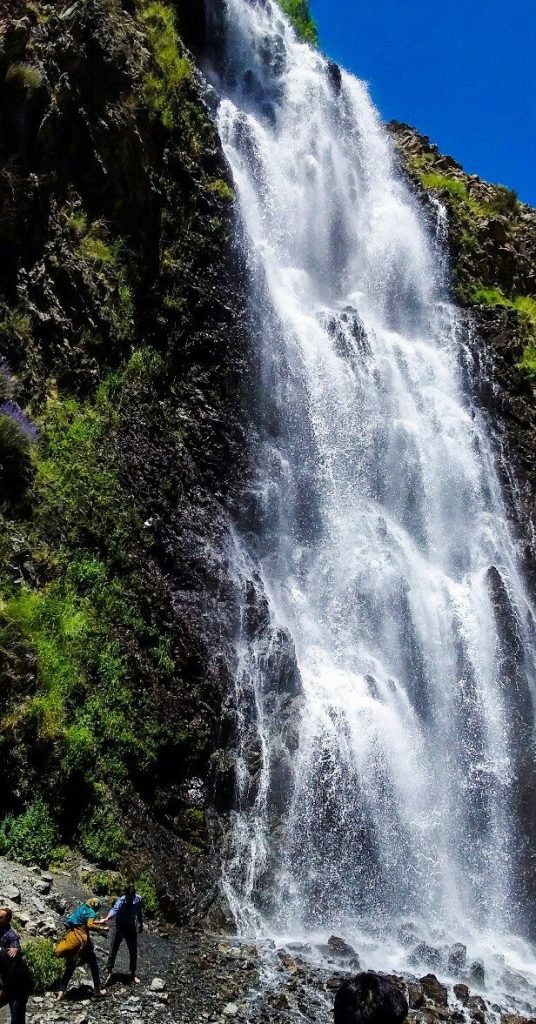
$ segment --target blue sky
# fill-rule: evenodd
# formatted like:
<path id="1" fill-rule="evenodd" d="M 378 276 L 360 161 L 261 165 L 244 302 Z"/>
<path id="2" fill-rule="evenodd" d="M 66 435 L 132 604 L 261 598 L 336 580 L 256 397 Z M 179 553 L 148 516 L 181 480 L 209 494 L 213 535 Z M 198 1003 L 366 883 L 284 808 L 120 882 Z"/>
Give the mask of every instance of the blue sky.
<path id="1" fill-rule="evenodd" d="M 536 206 L 536 0 L 339 0 L 311 0 L 311 7 L 319 28 L 321 48 L 331 57 L 368 82 L 374 102 L 386 120 L 393 118 L 412 124 L 460 162 L 467 171 L 517 190 L 521 199 Z"/>

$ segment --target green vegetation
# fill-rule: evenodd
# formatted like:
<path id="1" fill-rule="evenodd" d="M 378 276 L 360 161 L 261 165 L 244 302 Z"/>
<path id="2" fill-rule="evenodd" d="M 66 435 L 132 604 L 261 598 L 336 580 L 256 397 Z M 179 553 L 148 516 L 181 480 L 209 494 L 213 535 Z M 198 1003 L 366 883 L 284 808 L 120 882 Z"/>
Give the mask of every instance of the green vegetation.
<path id="1" fill-rule="evenodd" d="M 442 174 L 418 170 L 418 174 L 422 184 L 426 189 L 446 191 L 452 200 L 461 204 L 472 217 L 477 219 L 489 217 L 493 212 L 497 212 L 493 203 L 487 204 L 482 202 L 472 195 L 462 181 Z"/>
<path id="2" fill-rule="evenodd" d="M 471 295 L 471 299 L 473 303 L 478 305 L 501 306 L 508 306 L 512 307 L 513 303 L 506 297 L 500 288 L 487 289 L 483 288 L 476 288 Z"/>
<path id="3" fill-rule="evenodd" d="M 74 399 L 50 399 L 41 424 L 47 441 L 35 459 L 36 477 L 34 488 L 37 523 L 44 529 L 54 523 L 63 543 L 88 546 L 95 544 L 102 535 L 107 536 L 113 554 L 119 561 L 124 558 L 124 541 L 139 525 L 129 507 L 122 508 L 118 500 L 117 473 L 104 454 L 106 442 L 118 420 L 119 388 L 116 378 L 110 377 L 98 390 L 94 402 L 83 404 Z"/>
<path id="4" fill-rule="evenodd" d="M 314 46 L 318 46 L 318 34 L 317 27 L 311 14 L 309 0 L 278 0 L 280 6 L 291 22 L 297 33 L 302 40 Z"/>
<path id="5" fill-rule="evenodd" d="M 73 860 L 73 852 L 68 846 L 60 845 L 55 848 L 51 853 L 49 865 L 52 869 L 68 869 Z"/>
<path id="6" fill-rule="evenodd" d="M 486 289 L 477 287 L 471 294 L 472 303 L 479 305 L 498 306 L 514 309 L 520 314 L 521 320 L 527 339 L 522 358 L 518 364 L 519 368 L 524 371 L 526 375 L 532 379 L 536 379 L 536 299 L 530 296 L 516 296 L 510 299 L 506 296 L 500 288 Z"/>
<path id="7" fill-rule="evenodd" d="M 536 380 L 536 342 L 529 342 L 524 349 L 523 356 L 517 366 L 532 380 Z"/>
<path id="8" fill-rule="evenodd" d="M 159 903 L 154 881 L 149 873 L 144 873 L 138 879 L 136 883 L 136 889 L 138 893 L 142 898 L 145 912 L 149 917 L 153 916 L 158 912 Z"/>
<path id="9" fill-rule="evenodd" d="M 77 253 L 88 275 L 96 280 L 105 293 L 101 307 L 106 313 L 115 338 L 120 341 L 127 339 L 132 335 L 134 326 L 134 309 L 132 292 L 124 259 L 124 249 L 121 240 L 112 240 L 104 224 L 100 221 L 94 222 L 85 230 L 85 217 L 81 215 L 71 215 L 67 222 L 72 231 L 79 238 Z"/>
<path id="10" fill-rule="evenodd" d="M 4 819 L 0 831 L 0 852 L 24 864 L 38 864 L 42 866 L 47 866 L 58 841 L 58 833 L 48 808 L 42 800 L 36 800 L 23 814 L 18 817 L 9 816 Z"/>
<path id="11" fill-rule="evenodd" d="M 36 653 L 37 687 L 35 694 L 11 712 L 4 722 L 6 728 L 31 719 L 39 740 L 60 743 L 65 771 L 90 773 L 98 755 L 101 767 L 105 763 L 107 777 L 124 778 L 127 763 L 135 761 L 139 769 L 147 768 L 155 755 L 151 729 L 136 730 L 131 712 L 131 691 L 128 684 L 126 660 L 116 635 L 122 627 L 147 634 L 147 627 L 128 602 L 128 594 L 120 582 L 110 578 L 104 564 L 91 557 L 72 562 L 64 577 L 39 590 L 23 588 L 20 594 L 5 602 L 2 615 L 4 625 L 0 633 L 9 643 L 9 636 L 21 635 Z M 109 808 L 101 811 L 105 794 L 98 791 L 100 807 L 85 836 L 84 847 L 88 855 L 106 863 L 115 863 L 113 851 L 121 846 Z M 95 843 L 102 845 L 103 857 L 98 856 Z"/>
<path id="12" fill-rule="evenodd" d="M 69 229 L 76 237 L 81 238 L 87 232 L 87 219 L 84 213 L 80 212 L 71 212 L 66 215 L 66 222 Z"/>
<path id="13" fill-rule="evenodd" d="M 81 825 L 79 837 L 80 845 L 83 852 L 100 864 L 112 866 L 119 864 L 127 845 L 127 838 L 104 785 L 95 783 L 95 795 L 96 803 L 92 815 Z"/>
<path id="14" fill-rule="evenodd" d="M 43 938 L 25 943 L 23 947 L 24 956 L 30 970 L 33 979 L 34 991 L 40 993 L 53 986 L 60 978 L 63 972 L 64 964 L 62 960 L 54 956 L 54 944 L 52 940 Z"/>
<path id="15" fill-rule="evenodd" d="M 9 343 L 13 340 L 20 342 L 27 342 L 31 333 L 31 322 L 28 315 L 17 310 L 7 310 L 4 319 L 0 321 L 0 341 L 3 349 L 9 348 Z"/>
<path id="16" fill-rule="evenodd" d="M 106 870 L 108 871 L 91 872 L 83 875 L 83 881 L 96 895 L 113 899 L 117 899 L 124 889 L 126 884 L 124 877 L 117 871 Z"/>
<path id="17" fill-rule="evenodd" d="M 87 855 L 104 866 L 115 866 L 123 855 L 128 841 L 121 826 L 117 795 L 125 791 L 129 778 L 151 776 L 161 742 L 168 742 L 166 726 L 158 725 L 145 702 L 150 698 L 141 685 L 140 667 L 154 679 L 167 680 L 176 670 L 170 638 L 162 633 L 140 569 L 140 544 L 150 543 L 150 530 L 144 530 L 132 503 L 123 491 L 115 439 L 120 433 L 123 413 L 144 398 L 152 410 L 155 383 L 165 369 L 161 355 L 150 348 L 136 350 L 122 373 L 109 374 L 90 401 L 50 397 L 41 421 L 43 442 L 32 454 L 35 477 L 32 486 L 32 558 L 42 560 L 45 577 L 39 586 L 14 584 L 4 576 L 0 620 L 0 651 L 24 650 L 31 659 L 33 678 L 29 692 L 3 702 L 0 724 L 0 743 L 21 742 L 22 736 L 38 750 L 52 749 L 61 775 L 55 777 L 56 802 L 44 821 L 53 831 L 33 826 L 35 816 L 41 823 L 46 805 L 39 801 L 19 818 L 8 819 L 1 845 L 15 857 L 44 861 L 53 856 L 60 838 L 77 842 Z M 62 792 L 81 779 L 84 786 L 76 832 L 58 836 L 51 820 L 62 820 Z M 24 853 L 27 831 L 35 833 L 37 849 Z"/>
<path id="18" fill-rule="evenodd" d="M 487 289 L 481 288 L 476 288 L 471 295 L 472 302 L 479 305 L 500 306 L 515 309 L 521 314 L 526 325 L 536 333 L 536 299 L 530 296 L 516 296 L 510 299 L 503 292 L 500 288 Z"/>
<path id="19" fill-rule="evenodd" d="M 425 188 L 446 190 L 452 195 L 466 201 L 468 196 L 467 190 L 462 182 L 438 173 L 428 173 L 424 171 L 420 173 L 421 182 Z"/>
<path id="20" fill-rule="evenodd" d="M 216 179 L 208 184 L 208 189 L 219 198 L 227 202 L 231 202 L 234 197 L 233 191 L 229 184 L 222 179 Z"/>
<path id="21" fill-rule="evenodd" d="M 451 235 L 455 254 L 453 270 L 456 295 L 463 304 L 502 306 L 518 310 L 527 339 L 526 353 L 520 365 L 526 371 L 532 373 L 532 357 L 533 343 L 536 336 L 536 302 L 530 296 L 506 295 L 499 285 L 498 272 L 486 253 L 486 245 L 489 241 L 489 221 L 501 217 L 501 223 L 493 227 L 494 237 L 507 238 L 512 228 L 512 216 L 519 205 L 516 193 L 500 185 L 481 187 L 478 183 L 474 194 L 470 185 L 458 177 L 434 171 L 435 152 L 424 152 L 410 156 L 410 165 L 425 189 L 442 192 L 448 204 Z"/>
<path id="22" fill-rule="evenodd" d="M 172 129 L 177 120 L 177 115 L 184 86 L 193 80 L 193 68 L 183 49 L 182 44 L 176 30 L 173 12 L 170 8 L 160 2 L 142 3 L 139 15 L 146 28 L 147 38 L 158 72 L 151 72 L 146 75 L 144 86 L 144 97 L 149 109 L 159 116 L 165 128 Z"/>
<path id="23" fill-rule="evenodd" d="M 488 201 L 479 200 L 462 181 L 456 177 L 434 171 L 430 154 L 425 153 L 413 156 L 410 161 L 410 165 L 418 176 L 424 188 L 431 190 L 440 190 L 448 193 L 451 199 L 464 205 L 474 218 L 486 218 L 492 215 L 498 215 L 510 213 L 515 209 L 518 201 L 516 193 L 504 186 L 499 185 L 493 186 L 493 191 Z"/>
<path id="24" fill-rule="evenodd" d="M 39 69 L 20 63 L 18 64 L 12 64 L 8 69 L 6 76 L 6 82 L 13 84 L 18 88 L 25 89 L 28 91 L 35 91 L 42 85 L 42 75 Z"/>

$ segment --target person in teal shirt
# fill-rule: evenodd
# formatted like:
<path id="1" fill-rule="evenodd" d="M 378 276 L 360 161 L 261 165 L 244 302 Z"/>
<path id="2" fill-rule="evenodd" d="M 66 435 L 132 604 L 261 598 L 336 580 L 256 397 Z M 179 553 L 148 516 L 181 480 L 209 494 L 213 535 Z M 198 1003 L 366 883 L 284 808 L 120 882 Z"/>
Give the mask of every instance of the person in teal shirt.
<path id="1" fill-rule="evenodd" d="M 78 906 L 66 920 L 67 936 L 64 945 L 69 946 L 69 933 L 74 932 L 80 933 L 80 942 L 74 941 L 71 948 L 64 953 L 66 963 L 64 971 L 58 987 L 58 1000 L 62 1000 L 65 996 L 67 988 L 77 966 L 87 964 L 91 973 L 96 997 L 103 997 L 106 993 L 105 989 L 101 989 L 99 965 L 91 937 L 90 931 L 102 932 L 106 930 L 100 922 L 96 921 L 96 913 L 102 902 L 96 898 L 91 898 L 85 903 Z"/>

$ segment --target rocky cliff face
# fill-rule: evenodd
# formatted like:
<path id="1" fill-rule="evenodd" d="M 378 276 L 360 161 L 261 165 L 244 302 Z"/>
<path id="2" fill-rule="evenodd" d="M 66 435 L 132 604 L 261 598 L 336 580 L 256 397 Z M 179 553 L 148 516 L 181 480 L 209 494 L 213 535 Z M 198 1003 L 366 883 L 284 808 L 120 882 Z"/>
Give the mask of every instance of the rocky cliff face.
<path id="1" fill-rule="evenodd" d="M 453 299 L 466 311 L 467 334 L 474 363 L 472 386 L 475 390 L 475 399 L 487 413 L 496 445 L 512 519 L 518 526 L 519 544 L 523 549 L 527 577 L 534 588 L 534 542 L 536 519 L 534 484 L 536 477 L 536 426 L 534 392 L 536 377 L 536 211 L 519 201 L 514 193 L 500 185 L 492 185 L 466 173 L 453 158 L 441 154 L 436 146 L 409 126 L 392 121 L 389 127 L 400 157 L 402 168 L 408 176 L 420 201 L 426 204 L 439 198 L 446 209 L 448 219 L 446 241 L 449 249 Z M 430 216 L 436 217 L 436 209 L 429 205 Z"/>
<path id="2" fill-rule="evenodd" d="M 225 737 L 221 721 L 232 673 L 236 602 L 226 565 L 228 514 L 243 468 L 249 332 L 244 295 L 244 271 L 236 251 L 232 186 L 202 94 L 202 85 L 183 40 L 198 44 L 202 31 L 202 4 L 76 0 L 72 4 L 14 3 L 4 18 L 0 58 L 0 478 L 0 740 L 4 770 L 0 813 L 9 815 L 0 841 L 8 852 L 17 852 L 17 835 L 38 831 L 41 846 L 26 855 L 46 859 L 56 843 L 76 844 L 102 863 L 152 871 L 169 913 L 183 916 L 208 905 L 219 862 L 210 845 L 218 839 L 213 814 Z"/>

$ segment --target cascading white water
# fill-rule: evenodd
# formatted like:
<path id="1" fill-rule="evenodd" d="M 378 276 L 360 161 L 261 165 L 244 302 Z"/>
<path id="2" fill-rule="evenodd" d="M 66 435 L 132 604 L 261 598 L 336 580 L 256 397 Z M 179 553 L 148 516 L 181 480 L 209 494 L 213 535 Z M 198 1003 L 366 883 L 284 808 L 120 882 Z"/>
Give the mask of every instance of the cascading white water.
<path id="1" fill-rule="evenodd" d="M 279 740 L 264 670 L 267 658 L 246 641 L 241 644 L 237 695 L 258 730 L 258 774 L 254 796 L 237 813 L 234 851 L 226 877 L 227 892 L 242 923 L 254 919 L 268 930 L 304 935 L 336 928 L 382 936 L 383 950 L 401 922 L 412 920 L 422 936 L 470 940 L 479 952 L 478 936 L 523 930 L 523 907 L 515 875 L 517 837 L 515 808 L 520 758 L 532 744 L 533 618 L 523 587 L 484 422 L 463 389 L 463 369 L 470 361 L 457 315 L 445 296 L 440 246 L 393 164 L 391 146 L 363 84 L 330 66 L 319 53 L 300 43 L 274 0 L 226 0 L 224 57 L 213 79 L 220 97 L 217 123 L 233 174 L 253 270 L 255 308 L 262 338 L 253 527 L 238 545 L 244 578 L 254 563 L 269 599 L 271 619 L 293 637 L 303 690 L 286 794 L 274 815 L 269 800 Z M 244 759 L 238 794 L 246 790 Z"/>

